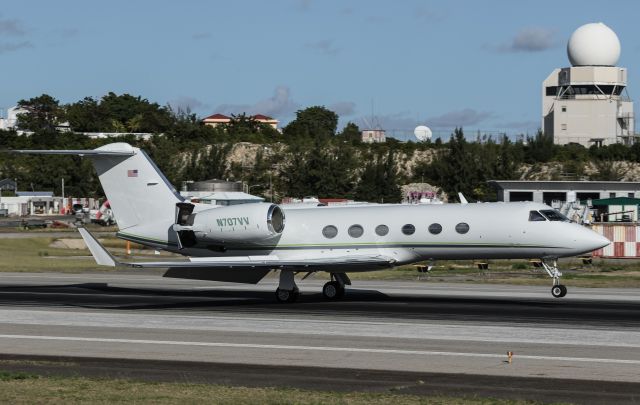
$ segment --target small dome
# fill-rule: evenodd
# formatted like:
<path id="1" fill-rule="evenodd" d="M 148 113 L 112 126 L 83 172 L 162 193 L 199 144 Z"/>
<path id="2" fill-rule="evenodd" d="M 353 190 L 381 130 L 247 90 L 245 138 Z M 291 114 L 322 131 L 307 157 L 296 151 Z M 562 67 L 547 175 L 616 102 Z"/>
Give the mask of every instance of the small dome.
<path id="1" fill-rule="evenodd" d="M 568 41 L 567 48 L 568 57 L 572 66 L 615 66 L 619 60 L 621 49 L 620 42 L 615 32 L 603 23 L 589 23 L 582 26 L 575 30 Z"/>

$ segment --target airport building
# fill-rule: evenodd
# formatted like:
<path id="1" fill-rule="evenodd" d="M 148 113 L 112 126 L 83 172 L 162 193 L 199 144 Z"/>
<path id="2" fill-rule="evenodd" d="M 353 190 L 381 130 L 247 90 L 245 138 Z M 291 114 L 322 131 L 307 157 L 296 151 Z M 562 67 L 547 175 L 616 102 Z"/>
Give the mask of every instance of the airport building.
<path id="1" fill-rule="evenodd" d="M 571 67 L 558 68 L 553 70 L 542 84 L 542 128 L 544 133 L 552 136 L 556 144 L 578 143 L 586 147 L 593 145 L 607 145 L 617 143 L 629 145 L 636 141 L 633 103 L 627 92 L 627 68 L 615 66 L 620 56 L 620 43 L 616 33 L 602 23 L 591 23 L 579 27 L 572 35 L 566 48 Z"/>
<path id="2" fill-rule="evenodd" d="M 529 201 L 551 205 L 555 200 L 562 203 L 621 197 L 640 198 L 640 182 L 596 181 L 538 181 L 516 180 L 489 180 L 489 185 L 497 191 L 497 200 L 506 202 Z"/>
<path id="3" fill-rule="evenodd" d="M 379 129 L 368 129 L 361 131 L 361 139 L 363 143 L 382 143 L 386 142 L 385 130 Z"/>
<path id="4" fill-rule="evenodd" d="M 0 129 L 5 130 L 15 129 L 17 125 L 18 114 L 26 113 L 29 112 L 25 109 L 15 106 L 14 107 L 8 108 L 6 113 L 6 117 L 0 118 Z"/>
<path id="5" fill-rule="evenodd" d="M 233 182 L 229 181 L 214 179 L 196 182 L 188 181 L 183 182 L 182 190 L 179 192 L 182 196 L 194 202 L 199 202 L 204 204 L 219 205 L 232 205 L 250 203 L 263 202 L 264 198 L 248 194 L 249 188 L 246 184 L 240 181 Z"/>

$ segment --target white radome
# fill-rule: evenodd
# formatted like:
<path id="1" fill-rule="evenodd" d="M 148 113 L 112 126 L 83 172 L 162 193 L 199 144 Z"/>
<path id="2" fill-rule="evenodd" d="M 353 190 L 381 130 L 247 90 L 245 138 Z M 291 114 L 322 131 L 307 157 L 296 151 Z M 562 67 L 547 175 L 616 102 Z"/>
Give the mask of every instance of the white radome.
<path id="1" fill-rule="evenodd" d="M 615 32 L 603 23 L 591 23 L 583 25 L 574 31 L 569 40 L 567 46 L 568 57 L 572 66 L 615 66 L 619 60 L 621 49 L 620 42 Z"/>
<path id="2" fill-rule="evenodd" d="M 427 126 L 422 125 L 418 126 L 414 129 L 414 134 L 416 138 L 420 141 L 425 141 L 431 138 L 432 134 L 432 131 Z"/>

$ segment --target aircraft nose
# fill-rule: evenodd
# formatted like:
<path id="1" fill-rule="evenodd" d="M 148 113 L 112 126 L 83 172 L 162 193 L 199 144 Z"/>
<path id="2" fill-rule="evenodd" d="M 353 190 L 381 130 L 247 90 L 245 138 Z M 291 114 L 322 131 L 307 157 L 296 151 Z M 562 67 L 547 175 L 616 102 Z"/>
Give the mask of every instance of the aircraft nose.
<path id="1" fill-rule="evenodd" d="M 607 246 L 612 242 L 603 235 L 589 229 L 590 236 L 589 234 L 587 241 L 591 250 L 596 250 Z"/>

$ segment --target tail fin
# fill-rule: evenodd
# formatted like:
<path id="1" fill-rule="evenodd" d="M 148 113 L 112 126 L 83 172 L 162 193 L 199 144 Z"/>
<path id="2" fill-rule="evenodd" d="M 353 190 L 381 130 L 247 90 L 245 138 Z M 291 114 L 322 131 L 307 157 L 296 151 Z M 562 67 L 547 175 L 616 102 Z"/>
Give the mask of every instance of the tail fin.
<path id="1" fill-rule="evenodd" d="M 18 153 L 55 154 L 70 154 L 88 157 L 93 163 L 104 191 L 110 203 L 120 230 L 143 224 L 158 222 L 174 223 L 176 203 L 183 201 L 183 199 L 145 152 L 126 143 L 112 143 L 93 150 L 52 150 L 48 151 L 30 150 L 14 151 Z"/>

